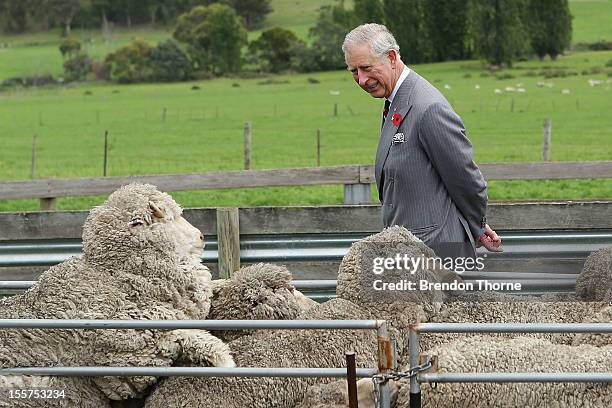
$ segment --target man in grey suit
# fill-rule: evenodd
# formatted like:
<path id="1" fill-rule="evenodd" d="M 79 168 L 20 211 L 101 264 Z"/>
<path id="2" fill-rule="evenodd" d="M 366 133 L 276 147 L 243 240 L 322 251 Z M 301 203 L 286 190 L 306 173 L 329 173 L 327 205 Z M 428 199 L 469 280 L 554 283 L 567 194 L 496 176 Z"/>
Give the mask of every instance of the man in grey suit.
<path id="1" fill-rule="evenodd" d="M 385 26 L 377 24 L 364 24 L 348 33 L 342 46 L 348 68 L 356 82 L 373 97 L 386 99 L 380 139 L 376 156 L 375 174 L 385 227 L 396 225 L 404 226 L 436 251 L 439 257 L 475 257 L 475 246 L 483 245 L 490 251 L 501 251 L 501 238 L 486 224 L 487 187 L 482 175 L 472 156 L 472 146 L 466 135 L 462 121 L 439 91 L 401 61 L 398 43 Z"/>

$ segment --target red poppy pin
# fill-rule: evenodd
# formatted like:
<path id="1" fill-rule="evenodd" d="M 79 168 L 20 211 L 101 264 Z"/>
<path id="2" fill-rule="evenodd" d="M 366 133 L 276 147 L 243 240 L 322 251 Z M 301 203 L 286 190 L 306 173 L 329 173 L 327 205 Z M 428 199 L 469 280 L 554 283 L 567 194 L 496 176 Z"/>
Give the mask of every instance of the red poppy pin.
<path id="1" fill-rule="evenodd" d="M 393 125 L 397 127 L 401 123 L 402 119 L 401 114 L 398 113 L 394 113 L 392 118 L 393 124 Z"/>

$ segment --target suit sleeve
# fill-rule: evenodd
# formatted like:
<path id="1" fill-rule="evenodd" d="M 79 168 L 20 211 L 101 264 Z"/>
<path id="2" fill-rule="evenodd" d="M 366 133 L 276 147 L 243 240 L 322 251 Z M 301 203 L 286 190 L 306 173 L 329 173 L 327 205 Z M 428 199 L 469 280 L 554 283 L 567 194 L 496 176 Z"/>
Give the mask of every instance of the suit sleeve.
<path id="1" fill-rule="evenodd" d="M 419 125 L 419 140 L 429 158 L 458 209 L 467 221 L 471 232 L 475 240 L 483 234 L 487 204 L 487 185 L 478 167 L 473 160 L 472 145 L 467 137 L 465 128 L 460 118 L 447 104 L 439 103 L 434 103 L 425 111 Z"/>

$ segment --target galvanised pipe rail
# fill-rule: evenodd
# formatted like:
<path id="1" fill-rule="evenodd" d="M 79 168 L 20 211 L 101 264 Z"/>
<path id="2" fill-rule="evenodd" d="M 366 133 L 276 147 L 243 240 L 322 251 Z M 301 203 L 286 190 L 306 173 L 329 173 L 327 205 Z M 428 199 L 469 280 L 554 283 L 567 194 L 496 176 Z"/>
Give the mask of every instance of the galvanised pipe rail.
<path id="1" fill-rule="evenodd" d="M 0 328 L 97 329 L 206 329 L 210 330 L 253 329 L 325 329 L 329 330 L 346 329 L 376 329 L 378 342 L 378 369 L 358 369 L 358 376 L 371 377 L 375 374 L 388 372 L 389 367 L 395 367 L 397 360 L 394 350 L 390 353 L 388 348 L 391 343 L 386 322 L 382 320 L 108 320 L 40 319 L 0 319 Z M 179 376 L 184 375 L 207 376 L 274 377 L 347 377 L 347 369 L 331 368 L 307 368 L 241 367 L 237 368 L 199 367 L 24 367 L 0 369 L 0 375 L 40 375 L 97 376 L 112 375 Z M 380 399 L 382 408 L 390 408 L 391 399 L 389 385 L 385 383 L 380 385 Z"/>
<path id="2" fill-rule="evenodd" d="M 456 383 L 460 382 L 481 383 L 497 382 L 502 383 L 551 383 L 574 382 L 595 382 L 608 383 L 612 382 L 612 373 L 543 373 L 526 372 L 522 373 L 457 373 L 421 374 L 417 377 L 419 382 L 436 383 Z"/>
<path id="3" fill-rule="evenodd" d="M 417 323 L 409 326 L 409 356 L 410 370 L 417 370 L 420 348 L 419 333 L 426 333 L 612 333 L 612 323 Z M 612 382 L 612 373 L 425 373 L 421 374 L 410 376 L 410 408 L 421 408 L 421 382 L 514 382 L 600 382 L 607 383 Z"/>
<path id="4" fill-rule="evenodd" d="M 410 328 L 418 333 L 612 333 L 612 323 L 421 323 Z"/>
<path id="5" fill-rule="evenodd" d="M 194 329 L 217 330 L 252 329 L 280 329 L 287 330 L 310 329 L 323 330 L 340 329 L 345 330 L 380 329 L 386 325 L 384 320 L 126 320 L 78 319 L 0 319 L 0 328 L 41 328 L 64 329 Z"/>
<path id="6" fill-rule="evenodd" d="M 346 254 L 351 244 L 366 235 L 360 234 L 345 234 L 323 238 L 315 236 L 299 237 L 286 236 L 273 239 L 262 237 L 261 239 L 253 238 L 242 240 L 240 253 L 242 262 L 310 261 L 339 260 Z M 506 252 L 499 254 L 487 254 L 492 258 L 506 258 L 518 255 L 530 255 L 557 254 L 565 256 L 583 256 L 612 242 L 612 231 L 605 230 L 591 233 L 577 232 L 544 232 L 522 233 L 503 232 L 503 236 Z M 33 241 L 0 243 L 0 266 L 42 266 L 56 264 L 81 253 L 81 243 L 77 240 L 42 240 L 42 242 Z M 208 239 L 202 258 L 204 262 L 217 262 L 217 241 Z M 479 249 L 479 254 L 484 254 L 483 249 Z"/>
<path id="7" fill-rule="evenodd" d="M 520 279 L 509 276 L 503 282 L 518 282 L 522 284 L 524 289 L 545 289 L 554 286 L 555 289 L 572 289 L 575 287 L 576 277 L 566 278 L 556 278 L 551 282 L 552 277 L 548 279 Z M 290 283 L 297 289 L 333 290 L 335 291 L 337 287 L 337 280 L 295 280 Z M 38 281 L 0 281 L 0 289 L 28 289 Z M 492 272 L 490 276 L 486 276 L 486 273 L 478 273 L 478 279 L 501 279 Z M 476 278 L 472 278 L 471 274 L 466 272 L 463 276 L 467 282 L 475 282 Z M 511 275 L 511 273 L 506 274 Z"/>
<path id="8" fill-rule="evenodd" d="M 87 367 L 33 367 L 0 369 L 0 376 L 7 375 L 33 375 L 56 376 L 86 376 L 90 377 L 107 376 L 151 376 L 160 377 L 183 376 L 210 377 L 325 377 L 344 378 L 348 375 L 346 368 L 286 368 L 264 367 L 237 367 L 233 368 L 215 367 L 122 367 L 91 366 Z M 357 377 L 363 378 L 371 377 L 377 373 L 377 369 L 369 368 L 357 368 Z"/>

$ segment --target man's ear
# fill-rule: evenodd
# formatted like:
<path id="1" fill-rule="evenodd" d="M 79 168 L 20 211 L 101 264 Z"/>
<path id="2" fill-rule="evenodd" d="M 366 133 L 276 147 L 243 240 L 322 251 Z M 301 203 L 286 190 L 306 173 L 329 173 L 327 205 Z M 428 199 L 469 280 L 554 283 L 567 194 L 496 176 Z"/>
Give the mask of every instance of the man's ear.
<path id="1" fill-rule="evenodd" d="M 394 50 L 390 50 L 387 55 L 388 58 L 393 68 L 395 68 L 396 64 L 397 64 L 398 56 L 397 52 Z"/>

